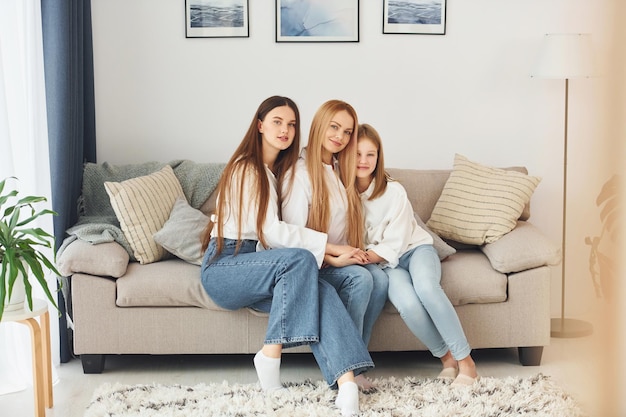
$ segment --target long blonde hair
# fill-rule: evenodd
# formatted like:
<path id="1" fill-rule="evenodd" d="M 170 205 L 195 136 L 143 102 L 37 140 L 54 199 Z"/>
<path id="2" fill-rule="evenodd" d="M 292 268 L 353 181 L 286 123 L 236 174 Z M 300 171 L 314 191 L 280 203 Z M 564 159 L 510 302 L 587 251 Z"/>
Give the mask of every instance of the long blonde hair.
<path id="1" fill-rule="evenodd" d="M 368 124 L 361 124 L 358 128 L 357 136 L 359 141 L 362 139 L 369 139 L 377 147 L 377 166 L 371 174 L 375 182 L 374 189 L 368 200 L 374 200 L 383 194 L 387 187 L 387 183 L 393 180 L 385 170 L 384 155 L 381 137 L 374 127 Z"/>
<path id="2" fill-rule="evenodd" d="M 330 223 L 330 206 L 328 198 L 328 186 L 325 180 L 322 157 L 323 145 L 329 126 L 335 114 L 343 110 L 347 112 L 354 120 L 354 127 L 347 146 L 341 151 L 335 154 L 339 165 L 339 177 L 345 188 L 348 202 L 348 210 L 346 230 L 348 243 L 352 246 L 362 248 L 364 231 L 361 201 L 356 186 L 357 144 L 357 130 L 358 122 L 357 113 L 351 105 L 341 100 L 330 100 L 323 104 L 314 115 L 311 125 L 306 152 L 306 164 L 312 187 L 312 199 L 307 222 L 307 227 L 327 234 Z"/>
<path id="3" fill-rule="evenodd" d="M 274 173 L 278 182 L 277 190 L 280 192 L 282 180 L 286 171 L 295 165 L 297 161 L 300 147 L 300 117 L 297 105 L 290 98 L 278 96 L 272 96 L 263 101 L 257 110 L 243 139 L 224 169 L 217 187 L 219 197 L 216 208 L 217 224 L 217 254 L 221 253 L 223 246 L 223 221 L 226 217 L 226 205 L 228 199 L 236 199 L 236 204 L 230 203 L 230 207 L 237 207 L 238 251 L 241 240 L 241 225 L 244 205 L 254 198 L 257 204 L 258 210 L 256 221 L 256 227 L 259 240 L 263 245 L 267 246 L 264 237 L 263 228 L 270 197 L 270 185 L 267 177 L 263 160 L 262 141 L 262 135 L 259 131 L 258 122 L 263 121 L 269 112 L 277 107 L 288 106 L 294 111 L 296 119 L 295 137 L 291 145 L 287 149 L 280 151 L 274 165 Z M 254 171 L 255 183 L 253 188 L 258 192 L 253 196 L 243 194 L 246 177 L 245 173 L 249 170 Z M 202 250 L 206 251 L 211 237 L 211 233 L 214 224 L 210 221 L 203 234 L 202 241 Z M 235 196 L 232 192 L 234 178 L 239 178 L 239 195 Z"/>

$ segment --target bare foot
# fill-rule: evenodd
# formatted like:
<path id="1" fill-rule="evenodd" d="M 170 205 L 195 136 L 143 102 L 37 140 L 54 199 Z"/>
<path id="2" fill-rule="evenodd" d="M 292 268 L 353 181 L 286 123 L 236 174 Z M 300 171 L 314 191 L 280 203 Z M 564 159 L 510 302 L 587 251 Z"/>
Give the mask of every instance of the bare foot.
<path id="1" fill-rule="evenodd" d="M 372 391 L 376 389 L 376 386 L 366 377 L 362 374 L 358 374 L 360 375 L 355 376 L 355 382 L 358 386 L 360 390 L 364 392 L 368 392 Z"/>
<path id="2" fill-rule="evenodd" d="M 454 358 L 450 352 L 449 350 L 444 356 L 440 358 L 440 359 L 442 363 L 443 369 L 450 368 L 458 368 L 458 363 L 456 359 L 454 359 Z"/>
<path id="3" fill-rule="evenodd" d="M 467 357 L 459 361 L 459 374 L 467 376 L 471 378 L 475 378 L 478 376 L 475 364 L 471 356 L 467 356 Z"/>

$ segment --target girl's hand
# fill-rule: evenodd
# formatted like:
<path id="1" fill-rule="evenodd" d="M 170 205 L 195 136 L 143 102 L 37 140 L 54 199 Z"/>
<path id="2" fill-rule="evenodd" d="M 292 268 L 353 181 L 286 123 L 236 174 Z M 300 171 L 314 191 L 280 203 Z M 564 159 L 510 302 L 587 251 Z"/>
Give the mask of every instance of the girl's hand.
<path id="1" fill-rule="evenodd" d="M 366 264 L 367 263 L 377 263 L 386 262 L 386 260 L 378 255 L 377 253 L 372 250 L 368 250 L 364 252 L 367 260 Z"/>

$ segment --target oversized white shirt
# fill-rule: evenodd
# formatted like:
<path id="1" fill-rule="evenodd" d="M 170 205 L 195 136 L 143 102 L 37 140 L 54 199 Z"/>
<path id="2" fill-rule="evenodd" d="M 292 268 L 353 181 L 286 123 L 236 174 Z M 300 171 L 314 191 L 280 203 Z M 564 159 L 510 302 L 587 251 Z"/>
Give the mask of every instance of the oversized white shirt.
<path id="1" fill-rule="evenodd" d="M 303 248 L 309 250 L 315 257 L 320 268 L 324 258 L 328 235 L 314 230 L 280 221 L 278 215 L 277 180 L 267 165 L 265 170 L 270 184 L 270 197 L 263 227 L 264 237 L 268 246 L 267 248 L 263 248 L 259 241 L 256 251 L 275 248 Z M 225 214 L 226 219 L 222 219 L 223 225 L 223 237 L 230 239 L 242 239 L 259 240 L 256 225 L 258 210 L 257 202 L 254 197 L 259 193 L 254 189 L 254 173 L 250 169 L 245 173 L 246 177 L 243 187 L 243 196 L 250 196 L 247 202 L 243 202 L 242 213 L 241 234 L 238 238 L 237 212 L 238 206 L 231 204 L 238 201 L 241 170 L 232 179 L 231 198 L 226 201 Z M 217 225 L 213 226 L 212 235 L 217 237 Z M 222 197 L 218 195 L 218 201 Z M 215 215 L 211 219 L 215 221 Z"/>
<path id="2" fill-rule="evenodd" d="M 413 209 L 403 186 L 398 181 L 389 181 L 385 193 L 373 200 L 368 200 L 374 190 L 375 182 L 373 180 L 367 190 L 360 194 L 361 200 L 363 205 L 365 222 L 365 245 L 366 249 L 372 250 L 387 261 L 380 266 L 395 268 L 398 264 L 400 257 L 409 250 L 423 244 L 433 244 L 431 235 L 418 225 L 414 217 Z"/>
<path id="3" fill-rule="evenodd" d="M 285 222 L 301 226 L 306 226 L 312 199 L 312 187 L 305 160 L 305 149 L 294 167 L 287 174 L 283 184 L 282 218 Z M 346 191 L 337 171 L 331 165 L 323 164 L 325 178 L 327 186 L 331 213 L 330 218 L 329 230 L 327 230 L 329 243 L 343 245 L 347 244 L 347 236 L 346 232 L 348 204 Z M 291 175 L 295 176 L 291 192 L 288 193 L 287 188 Z"/>

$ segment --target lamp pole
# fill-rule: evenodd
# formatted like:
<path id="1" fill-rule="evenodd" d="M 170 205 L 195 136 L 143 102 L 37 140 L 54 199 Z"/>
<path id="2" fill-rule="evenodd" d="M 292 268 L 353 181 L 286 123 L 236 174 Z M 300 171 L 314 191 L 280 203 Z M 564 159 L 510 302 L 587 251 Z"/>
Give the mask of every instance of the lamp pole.
<path id="1" fill-rule="evenodd" d="M 591 38 L 589 34 L 571 33 L 569 34 L 546 34 L 534 72 L 532 76 L 540 78 L 565 79 L 565 85 L 563 171 L 562 231 L 562 242 L 561 310 L 560 317 L 551 319 L 551 336 L 559 338 L 580 337 L 590 335 L 593 331 L 592 324 L 579 320 L 565 318 L 566 275 L 567 225 L 567 194 L 568 124 L 569 78 L 583 78 L 591 76 L 593 72 L 592 67 Z"/>
<path id="2" fill-rule="evenodd" d="M 564 132 L 563 171 L 563 191 L 562 214 L 562 266 L 561 289 L 561 317 L 556 319 L 551 319 L 551 336 L 557 338 L 565 338 L 582 337 L 587 336 L 593 333 L 593 327 L 590 323 L 580 320 L 565 318 L 566 260 L 567 213 L 567 181 L 568 167 L 567 163 L 568 155 L 568 114 L 569 78 L 565 78 Z"/>

